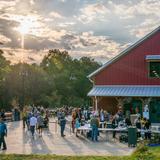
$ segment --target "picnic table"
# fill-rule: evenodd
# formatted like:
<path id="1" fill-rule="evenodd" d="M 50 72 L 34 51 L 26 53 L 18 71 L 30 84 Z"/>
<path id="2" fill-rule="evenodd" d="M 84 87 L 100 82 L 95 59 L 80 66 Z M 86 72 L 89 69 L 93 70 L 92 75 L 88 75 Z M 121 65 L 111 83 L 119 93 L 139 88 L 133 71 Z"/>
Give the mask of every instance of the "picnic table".
<path id="1" fill-rule="evenodd" d="M 116 129 L 110 128 L 98 128 L 99 131 L 109 131 L 107 132 L 114 131 L 120 132 L 123 131 L 127 131 L 127 130 L 126 126 L 125 128 L 114 128 Z M 79 131 L 85 130 L 83 131 L 88 131 L 92 130 L 92 128 L 88 126 L 85 125 L 78 128 Z"/>
<path id="2" fill-rule="evenodd" d="M 119 127 L 115 128 L 98 128 L 98 131 L 102 132 L 101 131 L 106 133 L 106 139 L 108 142 L 109 138 L 109 134 L 108 134 L 109 132 L 114 133 L 112 132 L 120 133 L 122 136 L 122 133 L 127 134 L 128 134 L 128 128 L 126 127 Z M 77 130 L 84 134 L 85 133 L 86 137 L 87 135 L 92 129 L 90 125 L 91 124 L 85 124 L 84 126 L 80 126 Z M 142 132 L 145 133 L 150 133 L 154 135 L 155 134 L 160 134 L 160 131 L 151 130 L 137 129 L 137 132 L 142 133 Z"/>
<path id="3" fill-rule="evenodd" d="M 128 128 L 126 127 L 119 127 L 115 128 L 98 128 L 99 131 L 108 131 L 111 132 L 109 131 L 123 132 L 128 132 Z M 83 126 L 81 126 L 77 129 L 80 131 L 84 130 L 85 131 L 91 131 L 92 129 L 90 125 L 91 124 L 86 124 Z M 144 132 L 159 133 L 160 135 L 160 131 L 156 130 L 151 130 L 137 129 L 137 132 Z"/>
<path id="4" fill-rule="evenodd" d="M 111 132 L 125 133 L 123 132 L 127 133 L 128 131 L 129 130 L 125 127 L 126 128 L 120 128 L 116 127 L 118 128 L 113 129 L 115 128 L 98 128 L 98 131 L 103 132 L 105 132 L 106 134 L 106 139 L 108 142 L 109 138 L 109 134 L 107 133 Z M 92 129 L 90 126 L 90 124 L 87 124 L 83 126 L 80 126 L 77 130 L 81 132 L 81 133 L 85 133 L 86 137 L 87 135 Z"/>

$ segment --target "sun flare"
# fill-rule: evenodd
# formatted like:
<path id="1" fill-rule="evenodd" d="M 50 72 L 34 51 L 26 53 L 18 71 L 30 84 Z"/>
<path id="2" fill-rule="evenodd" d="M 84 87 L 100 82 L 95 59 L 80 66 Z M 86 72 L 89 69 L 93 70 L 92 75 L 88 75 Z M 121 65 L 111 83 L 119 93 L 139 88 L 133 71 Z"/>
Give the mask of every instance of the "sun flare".
<path id="1" fill-rule="evenodd" d="M 28 26 L 25 25 L 27 24 L 21 24 L 18 29 L 18 31 L 22 34 L 28 34 L 30 29 L 30 27 Z"/>
<path id="2" fill-rule="evenodd" d="M 23 35 L 27 34 L 31 34 L 35 35 L 37 34 L 37 30 L 40 26 L 41 27 L 40 23 L 38 22 L 36 17 L 30 16 L 26 17 L 20 17 L 16 18 L 19 19 L 16 21 L 19 21 L 19 26 L 16 28 L 14 29 Z"/>
<path id="3" fill-rule="evenodd" d="M 18 31 L 22 34 L 28 34 L 31 30 L 33 27 L 32 21 L 27 20 L 23 20 L 22 22 L 21 20 L 19 27 L 17 28 L 17 32 Z"/>

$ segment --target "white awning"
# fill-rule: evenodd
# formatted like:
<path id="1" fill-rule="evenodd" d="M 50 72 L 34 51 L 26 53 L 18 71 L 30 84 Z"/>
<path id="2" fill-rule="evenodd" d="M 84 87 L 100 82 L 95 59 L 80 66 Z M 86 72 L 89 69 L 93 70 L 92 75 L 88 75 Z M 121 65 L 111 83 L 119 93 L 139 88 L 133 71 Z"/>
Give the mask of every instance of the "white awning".
<path id="1" fill-rule="evenodd" d="M 146 60 L 160 60 L 160 54 L 158 55 L 148 55 L 146 56 Z"/>
<path id="2" fill-rule="evenodd" d="M 125 97 L 160 97 L 160 85 L 111 85 L 105 86 L 107 85 L 102 86 L 99 85 L 95 86 L 94 86 L 88 94 L 88 96 L 106 96 L 111 97 L 115 96 L 120 97 L 118 96 Z"/>

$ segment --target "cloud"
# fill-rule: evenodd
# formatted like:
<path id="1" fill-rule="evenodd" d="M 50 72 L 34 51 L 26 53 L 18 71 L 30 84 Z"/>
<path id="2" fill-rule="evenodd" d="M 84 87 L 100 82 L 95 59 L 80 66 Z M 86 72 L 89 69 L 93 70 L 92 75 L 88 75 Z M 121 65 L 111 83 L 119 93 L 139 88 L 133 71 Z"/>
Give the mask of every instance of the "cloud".
<path id="1" fill-rule="evenodd" d="M 148 33 L 155 29 L 155 28 L 159 26 L 159 21 L 156 20 L 156 18 L 154 19 L 147 19 L 142 23 L 136 26 L 132 29 L 130 31 L 132 35 L 136 35 L 136 37 L 140 38 L 144 36 Z"/>
<path id="2" fill-rule="evenodd" d="M 123 24 L 128 31 L 130 35 L 136 37 L 133 39 L 137 40 L 137 38 L 140 38 L 151 31 L 159 25 L 160 21 L 160 1 L 158 0 L 142 0 L 140 1 L 127 1 L 127 3 L 122 2 L 124 1 L 119 1 L 119 3 L 113 2 L 108 3 L 108 8 L 112 9 L 112 13 L 113 17 L 115 16 L 119 17 L 119 21 Z"/>
<path id="3" fill-rule="evenodd" d="M 25 50 L 19 49 L 3 48 L 4 53 L 4 57 L 5 56 L 7 60 L 11 60 L 12 64 L 14 64 L 20 62 L 24 62 L 32 64 L 33 63 L 37 63 L 39 64 L 42 60 L 42 59 L 48 52 L 48 50 L 43 50 L 39 51 L 35 50 L 27 50 L 29 49 Z"/>
<path id="4" fill-rule="evenodd" d="M 59 1 L 64 3 L 68 1 L 66 0 L 59 0 Z"/>
<path id="5" fill-rule="evenodd" d="M 160 1 L 158 0 L 140 0 L 142 1 L 127 3 L 123 3 L 122 0 L 120 4 L 112 3 L 110 3 L 110 7 L 114 10 L 112 11 L 119 16 L 120 16 L 120 18 L 124 19 L 128 19 L 137 18 L 137 16 L 157 16 L 160 17 L 159 12 L 160 14 L 160 9 L 159 11 L 160 5 Z M 149 17 L 145 17 L 147 18 Z"/>
<path id="6" fill-rule="evenodd" d="M 49 15 L 50 17 L 57 18 L 62 18 L 63 16 L 56 12 L 52 11 Z"/>
<path id="7" fill-rule="evenodd" d="M 25 62 L 33 63 L 35 62 L 40 63 L 40 62 L 45 54 L 46 55 L 49 49 L 52 49 L 59 48 L 63 50 L 67 50 L 71 56 L 79 58 L 83 56 L 88 56 L 104 62 L 104 60 L 108 60 L 109 59 L 115 55 L 121 50 L 125 47 L 122 45 L 112 40 L 108 37 L 102 36 L 95 36 L 93 31 L 85 32 L 80 33 L 82 34 L 76 34 L 71 32 L 69 33 L 65 31 L 60 31 L 59 41 L 58 41 L 54 39 L 46 39 L 32 36 L 26 37 L 29 40 L 25 42 L 25 49 L 23 50 L 19 48 L 14 49 L 6 48 L 4 46 L 5 55 L 7 59 L 12 59 L 12 63 L 16 63 L 17 62 L 22 61 L 22 57 Z M 54 35 L 58 33 L 56 32 L 55 31 Z M 23 57 L 22 55 L 23 52 Z"/>
<path id="8" fill-rule="evenodd" d="M 35 5 L 35 0 L 30 0 L 30 4 L 33 5 Z"/>
<path id="9" fill-rule="evenodd" d="M 72 26 L 76 24 L 76 22 L 71 22 L 73 21 L 69 22 L 65 22 L 59 23 L 59 25 L 57 26 L 64 28 L 66 28 Z"/>
<path id="10" fill-rule="evenodd" d="M 103 21 L 105 17 L 105 15 L 110 13 L 110 12 L 103 4 L 99 3 L 94 3 L 96 4 L 85 5 L 87 6 L 81 9 L 80 10 L 81 13 L 79 17 L 78 15 L 78 20 L 82 22 L 83 23 L 89 23 L 97 19 L 101 21 Z"/>
<path id="11" fill-rule="evenodd" d="M 0 43 L 5 44 L 9 42 L 11 42 L 11 38 L 10 40 L 9 38 L 5 36 L 0 34 Z"/>
<path id="12" fill-rule="evenodd" d="M 7 10 L 12 7 L 15 6 L 16 2 L 11 0 L 1 0 L 0 3 L 0 10 Z"/>
<path id="13" fill-rule="evenodd" d="M 24 52 L 26 61 L 31 62 L 34 58 L 38 63 L 49 49 L 53 49 L 57 48 L 69 51 L 70 54 L 75 57 L 89 56 L 101 61 L 107 60 L 113 57 L 130 44 L 143 36 L 159 25 L 160 13 L 160 0 L 141 0 L 129 1 L 131 0 L 107 1 L 103 0 L 97 1 L 91 1 L 87 0 L 83 1 L 79 0 L 57 0 L 53 1 L 49 0 L 6 0 L 1 0 L 0 7 L 0 40 L 5 44 L 1 46 L 5 51 L 5 55 L 9 58 L 15 61 L 20 59 L 21 45 L 22 36 L 20 32 L 25 23 L 28 25 L 28 32 L 24 36 Z"/>
<path id="14" fill-rule="evenodd" d="M 104 36 L 95 36 L 93 31 L 88 31 L 90 32 L 84 32 L 80 34 L 76 35 L 72 34 L 73 35 L 65 35 L 65 40 L 63 36 L 63 39 L 64 43 L 68 45 L 68 50 L 70 54 L 74 57 L 78 57 L 79 58 L 83 56 L 88 56 L 102 61 L 103 59 L 103 62 L 113 57 L 117 54 L 122 50 L 128 46 L 128 44 L 126 45 L 122 45 L 114 41 L 108 37 Z M 67 49 L 66 47 L 65 49 Z"/>

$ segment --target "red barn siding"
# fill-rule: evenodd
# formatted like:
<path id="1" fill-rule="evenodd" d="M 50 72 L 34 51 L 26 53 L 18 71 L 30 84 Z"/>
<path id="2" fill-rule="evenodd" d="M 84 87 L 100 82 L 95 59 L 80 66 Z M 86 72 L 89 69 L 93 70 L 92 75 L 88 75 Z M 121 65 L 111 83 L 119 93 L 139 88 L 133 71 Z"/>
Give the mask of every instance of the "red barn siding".
<path id="1" fill-rule="evenodd" d="M 98 85 L 160 85 L 160 79 L 149 78 L 148 76 L 148 72 L 147 63 L 145 59 L 146 55 L 156 55 L 160 54 L 160 31 L 159 31 L 140 44 L 139 46 L 133 49 L 127 54 L 123 56 L 118 60 L 107 67 L 98 73 L 95 77 L 95 84 Z"/>

